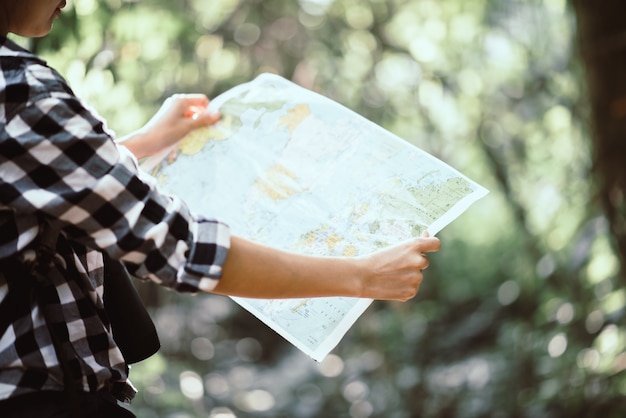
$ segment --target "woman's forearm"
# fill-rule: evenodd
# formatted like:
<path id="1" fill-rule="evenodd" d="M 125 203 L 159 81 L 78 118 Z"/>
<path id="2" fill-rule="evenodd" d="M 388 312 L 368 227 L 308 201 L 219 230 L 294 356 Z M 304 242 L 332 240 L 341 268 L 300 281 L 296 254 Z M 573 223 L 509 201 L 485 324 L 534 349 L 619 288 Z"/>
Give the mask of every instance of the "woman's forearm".
<path id="1" fill-rule="evenodd" d="M 357 276 L 358 264 L 355 259 L 325 258 L 294 254 L 274 249 L 234 236 L 231 239 L 231 245 L 220 282 L 213 292 L 233 296 L 264 298 L 284 298 L 330 296 L 358 296 L 359 292 Z"/>
<path id="2" fill-rule="evenodd" d="M 420 238 L 362 257 L 349 258 L 341 257 L 320 257 L 301 255 L 274 249 L 234 236 L 231 240 L 231 247 L 224 266 L 223 275 L 213 292 L 226 295 L 256 298 L 294 298 L 335 296 L 362 297 L 376 299 L 406 300 L 412 298 L 417 292 L 422 279 L 422 270 L 428 266 L 428 260 L 424 252 L 437 251 L 440 244 L 438 238 Z"/>

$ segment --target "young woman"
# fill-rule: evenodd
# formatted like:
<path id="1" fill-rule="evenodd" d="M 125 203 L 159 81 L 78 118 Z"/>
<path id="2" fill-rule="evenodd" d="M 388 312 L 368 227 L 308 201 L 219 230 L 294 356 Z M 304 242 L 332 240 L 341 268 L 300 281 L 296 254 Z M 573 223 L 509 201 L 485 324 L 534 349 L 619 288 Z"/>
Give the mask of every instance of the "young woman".
<path id="1" fill-rule="evenodd" d="M 115 399 L 128 400 L 135 394 L 129 382 L 127 362 L 113 339 L 103 306 L 103 255 L 122 262 L 132 274 L 182 292 L 202 291 L 235 296 L 270 298 L 345 296 L 406 301 L 417 293 L 429 260 L 424 253 L 440 250 L 440 241 L 432 237 L 418 238 L 367 256 L 351 258 L 311 257 L 280 251 L 231 235 L 227 226 L 216 220 L 193 215 L 179 198 L 162 194 L 151 177 L 139 171 L 135 159 L 157 152 L 199 126 L 215 123 L 220 117 L 205 111 L 190 117 L 192 108 L 205 109 L 210 101 L 203 95 L 172 95 L 144 128 L 116 142 L 102 120 L 75 96 L 63 78 L 40 59 L 7 38 L 9 33 L 30 37 L 46 36 L 65 6 L 65 0 L 0 0 L 0 239 L 0 307 L 11 314 L 2 315 L 0 331 L 0 412 L 19 410 L 25 416 L 65 416 L 79 409 L 81 416 L 131 416 Z M 42 298 L 16 296 L 33 283 L 23 275 L 38 247 L 48 230 L 59 230 L 52 266 L 44 273 L 50 276 L 51 290 Z M 68 382 L 79 389 L 73 405 L 67 402 Z M 65 366 L 55 349 L 60 345 L 69 348 Z M 53 313 L 44 318 L 41 311 Z"/>

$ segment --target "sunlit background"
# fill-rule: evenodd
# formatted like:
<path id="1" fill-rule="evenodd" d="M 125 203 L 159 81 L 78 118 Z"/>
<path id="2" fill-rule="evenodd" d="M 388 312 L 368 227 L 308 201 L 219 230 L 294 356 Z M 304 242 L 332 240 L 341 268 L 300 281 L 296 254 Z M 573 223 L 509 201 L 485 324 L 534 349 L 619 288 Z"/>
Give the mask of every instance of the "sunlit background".
<path id="1" fill-rule="evenodd" d="M 443 160 L 492 190 L 490 194 L 442 232 L 443 251 L 433 256 L 418 298 L 406 303 L 375 302 L 325 361 L 317 365 L 227 298 L 208 295 L 180 296 L 151 285 L 138 285 L 158 325 L 163 347 L 157 355 L 133 367 L 131 377 L 140 392 L 132 407 L 140 418 L 323 417 L 619 417 L 626 412 L 626 364 L 624 316 L 626 292 L 618 280 L 619 263 L 601 210 L 594 202 L 587 106 L 581 66 L 576 52 L 576 22 L 566 0 L 288 0 L 71 0 L 51 35 L 38 41 L 19 41 L 43 56 L 67 78 L 74 90 L 108 120 L 110 128 L 122 135 L 142 126 L 170 93 L 199 91 L 212 97 L 263 72 L 274 72 L 338 101 Z"/>

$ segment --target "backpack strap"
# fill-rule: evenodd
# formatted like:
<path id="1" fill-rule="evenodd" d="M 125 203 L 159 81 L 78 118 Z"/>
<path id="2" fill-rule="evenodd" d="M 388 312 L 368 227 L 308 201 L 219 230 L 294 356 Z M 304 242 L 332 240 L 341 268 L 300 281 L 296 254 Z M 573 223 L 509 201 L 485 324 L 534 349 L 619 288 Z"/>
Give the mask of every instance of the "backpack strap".
<path id="1" fill-rule="evenodd" d="M 10 283 L 6 283 L 8 291 L 0 304 L 0 336 L 3 336 L 12 323 L 12 320 L 18 316 L 27 315 L 30 311 L 30 303 L 33 290 L 33 282 L 32 277 L 25 267 L 25 265 L 14 257 L 0 260 L 0 269 L 6 277 L 8 272 L 21 279 L 15 280 Z"/>
<path id="2" fill-rule="evenodd" d="M 56 261 L 65 267 L 66 263 L 56 250 L 56 246 L 61 231 L 51 227 L 48 222 L 43 222 L 39 225 L 42 229 L 39 243 L 35 249 L 27 249 L 21 254 L 21 259 L 14 257 L 8 262 L 14 270 L 4 270 L 19 273 L 20 277 L 13 281 L 0 309 L 6 309 L 30 310 L 31 301 L 34 297 L 46 322 L 56 355 L 63 373 L 64 387 L 68 402 L 68 412 L 70 418 L 79 417 L 80 404 L 78 397 L 78 390 L 70 362 L 75 359 L 68 358 L 64 345 L 70 344 L 60 338 L 49 316 L 47 307 L 42 303 L 45 289 L 53 286 L 47 276 Z M 14 318 L 16 310 L 8 314 L 1 313 L 1 317 L 6 318 L 3 322 L 0 336 L 4 333 L 11 322 L 10 318 Z"/>
<path id="3" fill-rule="evenodd" d="M 8 280 L 8 273 L 17 278 L 9 283 L 7 279 L 7 293 L 0 304 L 0 336 L 4 334 L 12 322 L 12 318 L 30 313 L 30 302 L 34 294 L 36 285 L 47 272 L 55 256 L 55 246 L 60 232 L 46 227 L 42 223 L 43 231 L 36 249 L 28 248 L 22 251 L 19 255 L 0 260 L 0 268 Z"/>

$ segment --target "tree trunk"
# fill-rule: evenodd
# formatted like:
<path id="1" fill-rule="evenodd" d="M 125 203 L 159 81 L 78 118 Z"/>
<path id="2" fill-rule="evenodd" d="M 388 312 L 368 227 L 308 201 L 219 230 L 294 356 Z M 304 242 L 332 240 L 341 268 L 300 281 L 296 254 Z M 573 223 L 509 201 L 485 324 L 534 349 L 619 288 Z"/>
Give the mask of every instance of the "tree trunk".
<path id="1" fill-rule="evenodd" d="M 621 259 L 621 276 L 626 284 L 626 193 L 626 3 L 622 0 L 602 0 L 598 1 L 580 0 L 573 0 L 579 31 L 579 46 L 587 77 L 588 97 L 591 108 L 591 124 L 593 136 L 593 175 L 598 188 L 598 197 L 603 207 Z"/>

